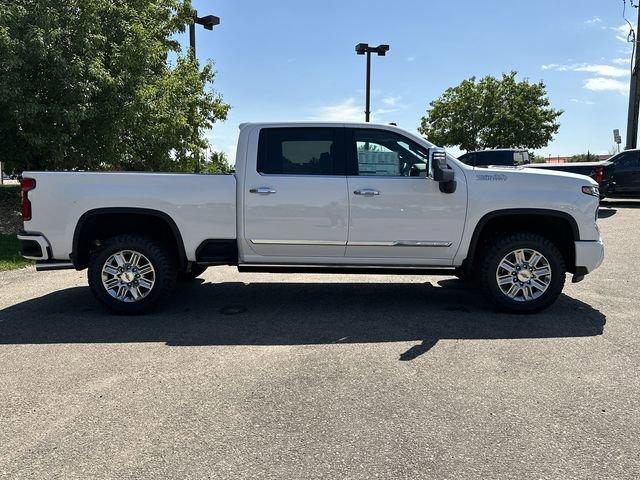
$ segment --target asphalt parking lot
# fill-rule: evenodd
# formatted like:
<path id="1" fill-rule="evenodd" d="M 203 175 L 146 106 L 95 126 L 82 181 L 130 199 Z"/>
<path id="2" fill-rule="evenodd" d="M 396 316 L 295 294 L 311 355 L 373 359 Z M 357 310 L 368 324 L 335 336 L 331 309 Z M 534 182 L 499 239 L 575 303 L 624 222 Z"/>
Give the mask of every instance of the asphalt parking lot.
<path id="1" fill-rule="evenodd" d="M 422 276 L 383 276 L 239 274 L 231 267 L 208 269 L 201 282 L 180 286 L 174 297 L 156 314 L 133 318 L 112 316 L 101 309 L 90 296 L 84 272 L 69 271 L 38 273 L 31 269 L 0 273 L 0 477 L 12 478 L 205 478 L 308 479 L 435 478 L 637 479 L 640 475 L 640 290 L 638 267 L 640 263 L 640 202 L 612 201 L 600 210 L 600 224 L 607 248 L 604 266 L 577 285 L 568 283 L 564 294 L 550 310 L 530 317 L 494 313 L 479 294 L 453 278 Z"/>

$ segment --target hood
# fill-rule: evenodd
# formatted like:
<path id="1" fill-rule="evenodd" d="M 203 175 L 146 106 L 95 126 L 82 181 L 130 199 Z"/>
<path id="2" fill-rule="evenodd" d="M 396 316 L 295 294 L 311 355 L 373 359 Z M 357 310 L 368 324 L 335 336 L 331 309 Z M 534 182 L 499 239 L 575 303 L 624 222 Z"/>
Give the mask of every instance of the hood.
<path id="1" fill-rule="evenodd" d="M 597 185 L 597 182 L 590 177 L 583 175 L 562 171 L 534 168 L 529 168 L 522 166 L 515 167 L 501 166 L 493 166 L 490 168 L 473 168 L 474 173 L 479 174 L 485 173 L 489 175 L 496 174 L 504 174 L 510 177 L 514 177 L 531 178 L 532 181 L 543 181 L 567 179 L 572 183 L 579 182 L 585 185 Z"/>

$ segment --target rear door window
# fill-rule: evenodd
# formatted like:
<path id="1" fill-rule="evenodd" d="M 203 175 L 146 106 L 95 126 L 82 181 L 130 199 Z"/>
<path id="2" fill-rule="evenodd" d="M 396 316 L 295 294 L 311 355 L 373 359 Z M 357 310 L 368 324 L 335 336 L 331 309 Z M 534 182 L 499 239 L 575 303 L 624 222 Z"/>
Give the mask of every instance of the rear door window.
<path id="1" fill-rule="evenodd" d="M 257 165 L 258 172 L 263 174 L 282 175 L 344 175 L 344 155 L 341 155 L 340 143 L 340 129 L 332 128 L 313 128 L 300 127 L 296 128 L 265 128 L 260 131 Z"/>

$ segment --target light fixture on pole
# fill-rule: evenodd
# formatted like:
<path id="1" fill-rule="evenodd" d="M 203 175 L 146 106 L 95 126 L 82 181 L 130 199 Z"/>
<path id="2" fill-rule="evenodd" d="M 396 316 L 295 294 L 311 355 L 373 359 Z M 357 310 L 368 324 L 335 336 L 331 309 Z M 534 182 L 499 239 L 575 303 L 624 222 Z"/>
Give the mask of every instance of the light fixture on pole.
<path id="1" fill-rule="evenodd" d="M 220 18 L 214 15 L 210 15 L 202 17 L 198 17 L 197 12 L 198 11 L 194 11 L 193 22 L 189 26 L 190 50 L 194 58 L 196 57 L 195 25 L 198 24 L 202 25 L 205 29 L 210 31 L 213 30 L 213 27 L 220 24 Z"/>
<path id="2" fill-rule="evenodd" d="M 366 123 L 370 121 L 370 87 L 371 65 L 371 53 L 375 53 L 379 56 L 385 56 L 389 49 L 389 45 L 383 44 L 376 47 L 371 47 L 365 43 L 358 43 L 355 48 L 357 55 L 367 55 L 366 66 L 366 96 L 365 119 Z"/>

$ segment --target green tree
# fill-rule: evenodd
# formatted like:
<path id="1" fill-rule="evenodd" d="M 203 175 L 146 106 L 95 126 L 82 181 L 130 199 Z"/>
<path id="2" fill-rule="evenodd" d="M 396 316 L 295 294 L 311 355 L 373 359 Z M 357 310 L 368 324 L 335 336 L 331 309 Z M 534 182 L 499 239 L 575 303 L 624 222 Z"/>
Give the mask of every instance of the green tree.
<path id="1" fill-rule="evenodd" d="M 567 161 L 572 163 L 579 162 L 594 162 L 599 161 L 599 157 L 598 156 L 587 151 L 587 153 L 585 154 L 579 154 L 571 156 Z"/>
<path id="2" fill-rule="evenodd" d="M 489 75 L 477 81 L 475 77 L 463 81 L 457 86 L 447 89 L 442 96 L 431 102 L 418 130 L 433 143 L 444 146 L 457 146 L 466 151 L 490 148 L 540 148 L 547 145 L 559 128 L 557 119 L 563 112 L 550 107 L 544 83 L 531 83 L 527 80 L 521 81 L 516 80 L 517 72 L 503 74 L 501 80 Z"/>
<path id="3" fill-rule="evenodd" d="M 542 156 L 536 155 L 532 152 L 531 151 L 529 155 L 530 161 L 530 163 L 546 163 L 546 158 Z"/>
<path id="4" fill-rule="evenodd" d="M 192 171 L 203 148 L 209 145 L 202 132 L 226 117 L 229 107 L 211 87 L 215 74 L 211 62 L 201 66 L 190 55 L 181 53 L 174 36 L 191 21 L 192 8 L 189 0 L 14 0 L 0 3 L 0 135 L 2 139 L 1 157 L 7 164 L 7 171 L 28 169 L 143 170 Z M 168 63 L 169 53 L 175 58 L 172 66 Z"/>
<path id="5" fill-rule="evenodd" d="M 201 169 L 202 173 L 213 174 L 227 174 L 232 172 L 233 168 L 229 164 L 227 156 L 224 152 L 213 152 L 208 160 L 204 161 Z"/>

